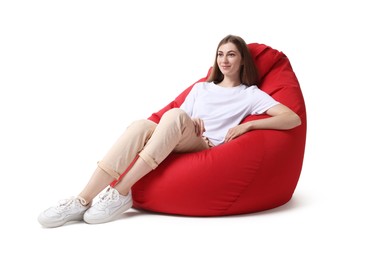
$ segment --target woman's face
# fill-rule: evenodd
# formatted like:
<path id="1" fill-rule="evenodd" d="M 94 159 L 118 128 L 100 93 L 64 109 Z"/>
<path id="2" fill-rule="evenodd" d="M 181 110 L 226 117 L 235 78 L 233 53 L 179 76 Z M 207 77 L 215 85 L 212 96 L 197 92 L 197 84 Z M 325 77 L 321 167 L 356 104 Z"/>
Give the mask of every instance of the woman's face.
<path id="1" fill-rule="evenodd" d="M 242 64 L 242 58 L 240 53 L 235 44 L 234 44 L 230 42 L 224 44 L 219 47 L 217 54 L 217 63 L 221 72 L 222 72 L 225 77 L 239 77 L 239 71 Z"/>

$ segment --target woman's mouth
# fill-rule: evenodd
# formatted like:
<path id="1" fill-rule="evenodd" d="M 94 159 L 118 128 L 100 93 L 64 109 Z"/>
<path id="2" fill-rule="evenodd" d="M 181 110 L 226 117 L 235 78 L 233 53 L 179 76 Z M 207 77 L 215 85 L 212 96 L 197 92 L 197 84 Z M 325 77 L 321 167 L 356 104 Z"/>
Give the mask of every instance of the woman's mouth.
<path id="1" fill-rule="evenodd" d="M 221 66 L 222 69 L 227 70 L 231 67 L 226 65 L 225 66 Z"/>

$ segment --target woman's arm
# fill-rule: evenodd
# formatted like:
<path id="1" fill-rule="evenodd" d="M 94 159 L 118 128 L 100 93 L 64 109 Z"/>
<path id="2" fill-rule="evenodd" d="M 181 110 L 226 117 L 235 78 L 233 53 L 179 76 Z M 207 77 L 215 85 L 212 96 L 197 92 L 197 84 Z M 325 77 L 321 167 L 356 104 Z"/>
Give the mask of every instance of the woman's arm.
<path id="1" fill-rule="evenodd" d="M 301 124 L 301 120 L 299 116 L 289 108 L 282 104 L 277 104 L 266 111 L 266 114 L 271 117 L 267 118 L 246 122 L 248 131 L 252 130 L 261 129 L 269 129 L 284 130 L 288 130 L 296 127 Z"/>
<path id="2" fill-rule="evenodd" d="M 301 124 L 301 120 L 299 116 L 289 108 L 282 104 L 277 104 L 266 111 L 266 114 L 270 116 L 269 118 L 260 119 L 246 122 L 230 129 L 229 130 L 225 138 L 225 142 L 230 141 L 239 136 L 251 130 L 265 129 L 288 130 L 298 126 Z"/>

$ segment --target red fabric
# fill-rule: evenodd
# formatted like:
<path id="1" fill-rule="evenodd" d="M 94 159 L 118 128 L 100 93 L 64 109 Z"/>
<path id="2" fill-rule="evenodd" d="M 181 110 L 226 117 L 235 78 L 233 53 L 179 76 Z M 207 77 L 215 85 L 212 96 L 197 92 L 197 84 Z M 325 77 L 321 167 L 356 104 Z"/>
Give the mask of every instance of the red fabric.
<path id="1" fill-rule="evenodd" d="M 163 213 L 193 216 L 214 216 L 239 214 L 255 212 L 272 208 L 282 205 L 291 199 L 299 179 L 304 155 L 306 135 L 306 113 L 304 99 L 297 79 L 288 59 L 283 53 L 263 44 L 253 43 L 248 45 L 257 65 L 261 79 L 260 88 L 299 114 L 302 120 L 302 125 L 294 129 L 286 131 L 268 130 L 251 131 L 230 142 L 205 151 L 185 154 L 171 154 L 158 168 L 147 175 L 135 184 L 132 189 L 134 204 L 135 208 Z M 159 111 L 151 115 L 149 119 L 158 123 L 163 113 L 172 108 L 180 106 L 194 84 L 192 84 L 170 103 Z M 245 121 L 263 117 L 264 116 L 248 116 Z M 197 81 L 205 81 L 205 77 Z"/>

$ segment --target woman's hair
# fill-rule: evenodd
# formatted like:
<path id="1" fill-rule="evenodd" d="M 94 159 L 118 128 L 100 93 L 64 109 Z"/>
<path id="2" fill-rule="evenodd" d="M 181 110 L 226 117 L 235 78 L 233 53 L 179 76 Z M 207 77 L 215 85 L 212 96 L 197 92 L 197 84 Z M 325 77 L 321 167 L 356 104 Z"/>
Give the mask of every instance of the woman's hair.
<path id="1" fill-rule="evenodd" d="M 240 69 L 240 79 L 241 83 L 247 86 L 255 85 L 259 85 L 259 77 L 257 69 L 246 43 L 241 37 L 232 35 L 228 35 L 219 42 L 216 52 L 214 64 L 210 75 L 207 80 L 207 82 L 213 82 L 216 84 L 220 83 L 224 78 L 224 76 L 220 70 L 217 61 L 218 50 L 222 45 L 230 42 L 234 44 L 240 53 L 242 58 L 243 64 Z"/>

